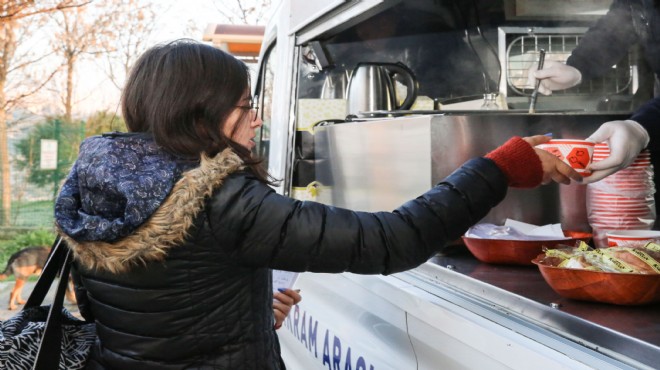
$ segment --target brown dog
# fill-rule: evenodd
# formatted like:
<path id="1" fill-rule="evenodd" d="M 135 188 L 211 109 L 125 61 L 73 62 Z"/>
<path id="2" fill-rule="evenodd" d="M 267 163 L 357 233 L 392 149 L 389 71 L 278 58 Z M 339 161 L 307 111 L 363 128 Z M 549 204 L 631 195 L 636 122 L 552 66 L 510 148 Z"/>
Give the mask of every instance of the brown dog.
<path id="1" fill-rule="evenodd" d="M 9 310 L 14 310 L 17 308 L 16 303 L 21 304 L 25 303 L 21 296 L 21 293 L 27 279 L 32 275 L 36 275 L 40 274 L 47 260 L 50 251 L 50 247 L 38 246 L 31 246 L 23 249 L 13 254 L 10 258 L 4 271 L 0 275 L 0 280 L 4 280 L 9 276 L 13 274 L 15 277 L 15 284 L 10 294 L 9 303 Z M 67 299 L 74 303 L 76 302 L 71 282 L 66 292 Z"/>

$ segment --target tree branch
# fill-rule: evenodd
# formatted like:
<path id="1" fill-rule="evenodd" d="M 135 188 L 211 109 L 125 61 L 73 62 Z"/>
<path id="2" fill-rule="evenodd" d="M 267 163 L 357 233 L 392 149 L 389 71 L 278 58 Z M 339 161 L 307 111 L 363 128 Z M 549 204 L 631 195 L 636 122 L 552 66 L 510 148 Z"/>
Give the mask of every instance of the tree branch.
<path id="1" fill-rule="evenodd" d="M 56 68 L 42 83 L 32 90 L 21 94 L 11 99 L 7 100 L 3 107 L 0 107 L 2 109 L 8 110 L 11 106 L 15 105 L 18 101 L 36 93 L 44 87 L 56 74 L 61 68 Z"/>
<path id="2" fill-rule="evenodd" d="M 81 7 L 89 4 L 94 0 L 90 0 L 79 3 L 76 3 L 71 0 L 67 0 L 59 3 L 54 6 L 40 9 L 36 9 L 25 13 L 20 13 L 25 9 L 29 8 L 31 1 L 20 3 L 14 6 L 15 9 L 8 9 L 6 14 L 0 15 L 0 23 L 11 20 L 15 20 L 39 14 L 47 13 L 55 11 L 67 9 L 72 8 Z"/>
<path id="3" fill-rule="evenodd" d="M 52 50 L 51 52 L 41 56 L 36 59 L 27 61 L 12 67 L 11 69 L 7 70 L 7 74 L 8 74 L 16 70 L 22 69 L 23 68 L 29 65 L 36 63 L 49 56 L 55 53 Z"/>

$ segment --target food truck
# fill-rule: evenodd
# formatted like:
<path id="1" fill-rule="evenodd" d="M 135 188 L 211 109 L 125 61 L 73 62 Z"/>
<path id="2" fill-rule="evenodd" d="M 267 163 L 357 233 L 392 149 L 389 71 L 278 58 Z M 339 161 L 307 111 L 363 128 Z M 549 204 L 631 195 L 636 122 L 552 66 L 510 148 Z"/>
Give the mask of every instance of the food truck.
<path id="1" fill-rule="evenodd" d="M 653 93 L 653 75 L 636 45 L 604 75 L 551 95 L 538 97 L 533 114 L 528 110 L 533 89 L 526 76 L 530 67 L 538 64 L 542 51 L 546 60 L 565 61 L 590 26 L 606 13 L 612 0 L 573 1 L 569 0 L 282 0 L 266 30 L 259 58 L 259 73 L 252 83 L 264 123 L 256 146 L 278 183 L 275 190 L 284 195 L 362 211 L 389 211 L 432 187 L 468 159 L 486 153 L 512 137 L 551 133 L 557 138 L 586 138 L 605 121 L 624 119 Z M 301 273 L 295 285 L 303 297 L 278 332 L 285 361 L 290 369 L 394 370 L 411 369 L 655 369 L 660 367 L 660 305 L 624 305 L 574 300 L 560 296 L 545 282 L 537 267 L 482 263 L 469 253 L 459 239 L 416 269 L 386 276 Z M 537 225 L 560 223 L 566 230 L 592 231 L 586 209 L 586 185 L 550 185 L 530 190 L 511 189 L 504 201 L 480 221 L 501 225 L 506 218 Z"/>

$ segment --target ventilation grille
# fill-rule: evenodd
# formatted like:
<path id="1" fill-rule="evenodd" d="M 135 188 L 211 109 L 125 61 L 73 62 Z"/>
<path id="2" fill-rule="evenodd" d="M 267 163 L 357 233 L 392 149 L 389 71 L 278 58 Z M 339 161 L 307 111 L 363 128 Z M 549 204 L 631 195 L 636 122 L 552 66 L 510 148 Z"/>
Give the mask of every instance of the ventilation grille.
<path id="1" fill-rule="evenodd" d="M 565 62 L 570 55 L 572 50 L 577 46 L 582 36 L 581 34 L 562 34 L 542 35 L 537 34 L 520 36 L 512 40 L 506 51 L 506 68 L 508 88 L 515 94 L 522 95 L 531 95 L 533 87 L 528 85 L 527 79 L 529 68 L 534 65 L 538 65 L 539 55 L 539 50 L 544 49 L 546 52 L 545 61 L 554 61 Z M 552 94 L 581 95 L 608 95 L 627 92 L 631 90 L 633 77 L 630 53 L 627 58 L 612 67 L 611 71 L 601 77 L 586 81 L 573 88 L 554 92 Z"/>

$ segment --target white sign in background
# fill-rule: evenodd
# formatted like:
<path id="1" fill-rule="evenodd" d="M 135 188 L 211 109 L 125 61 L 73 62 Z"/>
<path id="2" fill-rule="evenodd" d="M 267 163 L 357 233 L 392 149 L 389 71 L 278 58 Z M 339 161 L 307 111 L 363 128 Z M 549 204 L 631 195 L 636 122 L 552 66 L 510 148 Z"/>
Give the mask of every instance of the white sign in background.
<path id="1" fill-rule="evenodd" d="M 42 139 L 41 144 L 40 169 L 45 170 L 52 170 L 57 168 L 57 154 L 58 144 L 57 140 L 47 139 Z"/>

